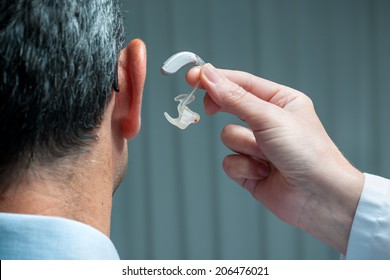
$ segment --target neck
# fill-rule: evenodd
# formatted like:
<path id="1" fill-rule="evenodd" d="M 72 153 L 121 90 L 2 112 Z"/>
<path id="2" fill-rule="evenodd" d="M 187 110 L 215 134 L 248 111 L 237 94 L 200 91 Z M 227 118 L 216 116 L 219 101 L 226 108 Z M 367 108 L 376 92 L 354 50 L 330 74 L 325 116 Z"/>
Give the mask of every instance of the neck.
<path id="1" fill-rule="evenodd" d="M 25 172 L 24 176 L 8 188 L 5 192 L 0 195 L 0 212 L 5 212 L 64 217 L 87 224 L 99 230 L 108 236 L 110 232 L 110 223 L 113 191 L 119 180 L 117 173 L 118 165 L 116 161 L 118 153 L 122 153 L 127 146 L 125 141 L 115 141 L 112 136 L 111 118 L 105 118 L 98 132 L 98 139 L 90 150 L 74 157 L 70 156 L 65 159 L 61 159 L 59 163 L 48 166 L 34 166 Z"/>
<path id="2" fill-rule="evenodd" d="M 7 212 L 62 217 L 78 221 L 92 226 L 109 236 L 110 228 L 110 219 L 112 203 L 112 185 L 110 185 L 110 175 L 100 172 L 100 166 L 101 161 L 79 159 L 77 163 L 72 166 L 61 166 L 55 170 L 51 169 L 47 170 L 42 167 L 27 171 L 29 175 L 9 188 L 5 193 L 1 195 L 0 212 Z"/>

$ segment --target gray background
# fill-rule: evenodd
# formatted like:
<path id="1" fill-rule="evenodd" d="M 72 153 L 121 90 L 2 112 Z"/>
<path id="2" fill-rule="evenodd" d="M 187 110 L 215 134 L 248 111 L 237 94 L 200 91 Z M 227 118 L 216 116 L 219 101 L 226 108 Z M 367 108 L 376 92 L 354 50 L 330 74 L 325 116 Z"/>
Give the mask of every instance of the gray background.
<path id="1" fill-rule="evenodd" d="M 172 100 L 175 96 L 190 89 L 185 83 L 183 70 L 173 77 L 162 76 L 159 71 L 162 62 L 175 52 L 183 50 L 193 51 L 218 67 L 244 70 L 298 89 L 310 96 L 315 103 L 317 112 L 331 137 L 349 160 L 363 171 L 390 177 L 390 127 L 389 97 L 390 79 L 390 1 L 356 0 L 293 1 L 283 0 L 239 0 L 235 1 L 211 0 L 122 0 L 126 23 L 127 39 L 142 38 L 148 46 L 148 73 L 144 95 L 141 132 L 137 138 L 129 143 L 129 168 L 126 178 L 114 198 L 112 238 L 122 258 L 127 259 L 332 259 L 340 257 L 335 251 L 308 235 L 280 221 L 242 189 L 229 180 L 221 168 L 222 159 L 229 151 L 220 143 L 220 130 L 228 123 L 241 123 L 235 118 L 225 113 L 210 117 L 203 113 L 203 92 L 196 92 L 197 98 L 190 107 L 201 114 L 200 122 L 182 131 L 168 123 L 162 113 L 166 111 L 175 117 L 177 103 Z"/>

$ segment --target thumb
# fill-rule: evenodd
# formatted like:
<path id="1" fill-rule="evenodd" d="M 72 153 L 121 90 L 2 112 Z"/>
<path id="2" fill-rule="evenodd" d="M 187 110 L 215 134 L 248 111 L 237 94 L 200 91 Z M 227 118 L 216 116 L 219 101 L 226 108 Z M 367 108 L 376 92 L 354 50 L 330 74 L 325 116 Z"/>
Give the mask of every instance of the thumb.
<path id="1" fill-rule="evenodd" d="M 233 82 L 229 79 L 220 71 L 210 64 L 207 64 L 202 67 L 200 75 L 200 81 L 202 86 L 213 101 L 215 103 L 220 107 L 222 111 L 230 113 L 245 121 L 254 130 L 261 129 L 262 124 L 270 113 L 280 108 L 263 100 L 246 90 L 238 84 Z"/>

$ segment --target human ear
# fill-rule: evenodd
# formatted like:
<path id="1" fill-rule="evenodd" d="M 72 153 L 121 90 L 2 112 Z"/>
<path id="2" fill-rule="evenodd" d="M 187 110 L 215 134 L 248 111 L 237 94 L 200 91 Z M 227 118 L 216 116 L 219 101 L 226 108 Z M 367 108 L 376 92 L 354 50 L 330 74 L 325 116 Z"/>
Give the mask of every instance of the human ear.
<path id="1" fill-rule="evenodd" d="M 119 121 L 120 126 L 123 137 L 129 140 L 135 137 L 139 133 L 141 122 L 141 110 L 143 89 L 146 76 L 146 47 L 142 40 L 138 39 L 134 39 L 121 51 L 118 63 L 118 75 L 119 93 L 113 92 L 115 99 L 114 119 Z"/>

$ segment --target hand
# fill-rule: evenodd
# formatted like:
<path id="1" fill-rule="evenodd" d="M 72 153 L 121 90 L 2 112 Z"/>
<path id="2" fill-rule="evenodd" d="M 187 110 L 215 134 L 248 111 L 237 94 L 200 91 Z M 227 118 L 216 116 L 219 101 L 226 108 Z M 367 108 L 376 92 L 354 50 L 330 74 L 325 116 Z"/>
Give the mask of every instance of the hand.
<path id="1" fill-rule="evenodd" d="M 192 68 L 186 76 L 190 84 L 194 84 L 199 80 L 202 86 L 207 92 L 204 101 L 206 113 L 213 114 L 221 111 L 233 114 L 248 124 L 248 128 L 231 124 L 226 126 L 222 132 L 222 142 L 236 153 L 225 158 L 223 164 L 224 169 L 228 176 L 246 189 L 272 212 L 284 221 L 308 232 L 332 246 L 340 252 L 345 253 L 351 225 L 364 182 L 364 176 L 348 162 L 330 139 L 316 114 L 311 100 L 301 92 L 260 78 L 247 73 L 228 70 L 219 70 L 208 64 L 200 68 Z"/>

